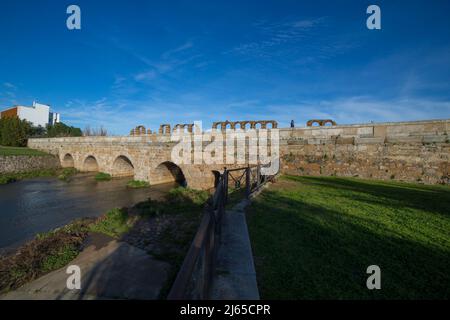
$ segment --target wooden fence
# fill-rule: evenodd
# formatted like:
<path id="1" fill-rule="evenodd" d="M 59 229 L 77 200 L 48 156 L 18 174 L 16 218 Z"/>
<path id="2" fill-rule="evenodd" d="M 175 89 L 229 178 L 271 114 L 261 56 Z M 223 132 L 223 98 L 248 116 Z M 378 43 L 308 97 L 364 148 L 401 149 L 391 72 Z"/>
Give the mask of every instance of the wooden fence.
<path id="1" fill-rule="evenodd" d="M 192 243 L 168 295 L 168 300 L 193 299 L 208 299 L 214 270 L 217 259 L 218 248 L 220 243 L 221 225 L 221 221 L 229 197 L 230 185 L 233 190 L 244 189 L 246 198 L 248 198 L 268 181 L 273 179 L 274 176 L 261 175 L 261 165 L 249 166 L 243 168 L 233 169 L 224 168 L 224 172 L 220 176 L 214 193 L 205 206 L 203 215 L 199 227 Z"/>

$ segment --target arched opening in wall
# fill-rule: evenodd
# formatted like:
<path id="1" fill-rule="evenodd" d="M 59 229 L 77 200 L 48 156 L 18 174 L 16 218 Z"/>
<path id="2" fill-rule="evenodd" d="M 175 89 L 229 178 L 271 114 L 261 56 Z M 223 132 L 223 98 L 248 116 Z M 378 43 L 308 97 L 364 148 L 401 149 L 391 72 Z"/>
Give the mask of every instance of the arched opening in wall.
<path id="1" fill-rule="evenodd" d="M 216 188 L 220 180 L 221 173 L 219 171 L 215 170 L 212 171 L 212 172 L 214 176 L 214 188 Z"/>
<path id="2" fill-rule="evenodd" d="M 128 157 L 121 155 L 117 157 L 113 163 L 112 171 L 112 175 L 116 177 L 130 177 L 134 176 L 134 167 L 132 163 Z"/>
<path id="3" fill-rule="evenodd" d="M 95 172 L 99 171 L 99 168 L 98 163 L 95 157 L 93 156 L 89 156 L 84 160 L 83 167 L 83 171 L 90 172 Z"/>
<path id="4" fill-rule="evenodd" d="M 329 121 L 325 121 L 327 122 L 324 122 L 323 126 L 333 126 L 333 123 Z"/>
<path id="5" fill-rule="evenodd" d="M 72 155 L 68 153 L 63 158 L 61 165 L 63 168 L 74 167 L 74 160 Z"/>
<path id="6" fill-rule="evenodd" d="M 255 124 L 255 129 L 259 129 L 258 130 L 262 128 L 262 124 L 258 122 Z"/>
<path id="7" fill-rule="evenodd" d="M 314 127 L 320 127 L 320 123 L 316 121 L 315 121 L 313 122 L 312 122 L 311 126 Z"/>
<path id="8" fill-rule="evenodd" d="M 158 165 L 152 175 L 151 184 L 157 184 L 175 182 L 182 186 L 187 186 L 187 182 L 181 168 L 172 162 L 167 161 Z"/>

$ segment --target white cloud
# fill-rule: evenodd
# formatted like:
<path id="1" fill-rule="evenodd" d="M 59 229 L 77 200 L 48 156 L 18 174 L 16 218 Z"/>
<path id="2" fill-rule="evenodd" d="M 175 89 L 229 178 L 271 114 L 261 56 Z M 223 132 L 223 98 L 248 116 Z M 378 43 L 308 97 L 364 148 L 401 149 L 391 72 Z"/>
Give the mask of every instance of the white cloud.
<path id="1" fill-rule="evenodd" d="M 4 82 L 3 85 L 8 88 L 11 89 L 15 89 L 13 90 L 17 89 L 17 87 L 11 83 L 7 82 Z"/>

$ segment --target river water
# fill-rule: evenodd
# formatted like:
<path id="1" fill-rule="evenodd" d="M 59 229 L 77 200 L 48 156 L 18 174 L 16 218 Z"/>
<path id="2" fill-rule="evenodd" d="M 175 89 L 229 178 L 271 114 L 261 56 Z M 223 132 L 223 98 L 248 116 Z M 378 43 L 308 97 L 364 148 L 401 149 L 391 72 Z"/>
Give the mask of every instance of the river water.
<path id="1" fill-rule="evenodd" d="M 148 188 L 132 189 L 126 187 L 129 178 L 98 182 L 94 178 L 92 174 L 80 174 L 75 176 L 68 182 L 61 181 L 55 178 L 40 178 L 20 181 L 5 185 L 0 185 L 0 254 L 16 247 L 33 238 L 37 233 L 45 232 L 64 225 L 77 218 L 99 216 L 111 209 L 117 207 L 131 206 L 150 197 L 154 199 L 161 199 L 175 184 L 168 184 L 152 186 Z"/>

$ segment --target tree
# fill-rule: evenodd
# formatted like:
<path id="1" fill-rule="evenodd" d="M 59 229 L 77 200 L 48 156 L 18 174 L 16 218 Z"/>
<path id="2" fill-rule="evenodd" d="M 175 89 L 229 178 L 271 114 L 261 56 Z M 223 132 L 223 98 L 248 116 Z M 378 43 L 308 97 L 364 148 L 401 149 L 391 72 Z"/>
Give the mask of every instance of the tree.
<path id="1" fill-rule="evenodd" d="M 82 136 L 82 132 L 80 128 L 69 126 L 61 122 L 53 125 L 47 125 L 47 137 L 77 137 Z"/>
<path id="2" fill-rule="evenodd" d="M 83 135 L 86 136 L 107 136 L 108 134 L 107 129 L 102 126 L 101 126 L 98 128 L 91 128 L 90 125 L 87 125 L 83 131 Z"/>
<path id="3" fill-rule="evenodd" d="M 20 120 L 17 116 L 0 119 L 0 144 L 6 146 L 10 146 L 21 147 L 26 146 L 28 137 L 32 131 L 32 127 L 30 123 L 25 120 Z"/>

